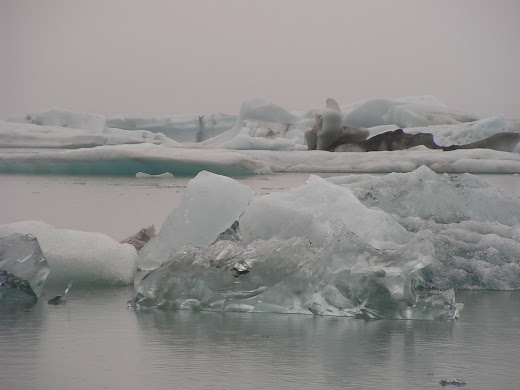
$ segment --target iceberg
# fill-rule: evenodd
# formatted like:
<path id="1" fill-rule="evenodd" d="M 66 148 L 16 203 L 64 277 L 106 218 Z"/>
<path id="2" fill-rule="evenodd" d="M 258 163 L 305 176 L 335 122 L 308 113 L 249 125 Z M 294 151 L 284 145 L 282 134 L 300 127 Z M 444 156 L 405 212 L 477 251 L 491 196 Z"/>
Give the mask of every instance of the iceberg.
<path id="1" fill-rule="evenodd" d="M 222 311 L 292 313 L 305 314 L 343 316 L 370 319 L 390 318 L 401 319 L 457 319 L 461 305 L 456 304 L 453 290 L 442 290 L 426 285 L 418 272 L 424 264 L 419 260 L 412 260 L 403 256 L 379 251 L 348 230 L 340 220 L 331 221 L 331 229 L 323 247 L 317 247 L 304 237 L 297 237 L 286 240 L 274 237 L 268 240 L 257 240 L 244 247 L 229 241 L 220 241 L 208 248 L 185 247 L 171 255 L 169 262 L 144 277 L 139 284 L 137 296 L 130 304 L 138 308 L 184 309 Z"/>
<path id="2" fill-rule="evenodd" d="M 7 148 L 68 148 L 72 149 L 85 148 L 90 148 L 105 145 L 138 144 L 143 143 L 162 144 L 174 147 L 179 144 L 161 134 L 156 134 L 146 131 L 131 131 L 107 128 L 101 132 L 72 128 L 0 121 L 0 147 Z"/>
<path id="3" fill-rule="evenodd" d="M 15 233 L 4 237 L 0 237 L 0 303 L 13 303 L 28 304 L 36 302 L 40 296 L 47 278 L 50 272 L 49 266 L 35 237 L 31 235 L 24 235 Z"/>
<path id="4" fill-rule="evenodd" d="M 163 264 L 149 273 L 140 282 L 136 299 L 129 303 L 139 308 L 291 313 L 356 317 L 369 319 L 384 318 L 407 319 L 456 319 L 461 307 L 455 300 L 454 289 L 520 290 L 520 252 L 519 197 L 493 189 L 482 180 L 471 175 L 455 175 L 437 174 L 424 166 L 412 172 L 378 177 L 368 175 L 339 177 L 326 180 L 312 175 L 306 184 L 283 193 L 274 193 L 255 198 L 249 204 L 245 203 L 245 212 L 232 214 L 239 219 L 210 245 L 210 238 L 200 246 L 193 240 L 164 251 L 154 260 Z M 164 240 L 173 240 L 176 235 L 165 231 Z M 176 213 L 177 224 L 183 222 L 183 213 Z M 204 187 L 207 178 L 200 176 L 198 185 Z M 221 185 L 233 187 L 232 180 Z M 488 204 L 497 204 L 497 208 L 488 208 Z"/>
<path id="5" fill-rule="evenodd" d="M 76 284 L 94 284 L 127 285 L 132 283 L 137 269 L 137 251 L 131 244 L 121 244 L 104 234 L 61 229 L 57 229 L 50 225 L 39 221 L 25 221 L 9 224 L 0 225 L 0 237 L 10 235 L 14 233 L 29 234 L 37 238 L 43 253 L 51 269 L 47 283 L 60 284 L 66 285 L 71 279 Z"/>
<path id="6" fill-rule="evenodd" d="M 203 171 L 190 181 L 186 189 L 180 204 L 168 217 L 163 224 L 159 234 L 151 239 L 140 251 L 138 265 L 141 270 L 148 270 L 156 268 L 166 261 L 173 250 L 188 244 L 199 246 L 208 246 L 216 240 L 220 233 L 224 232 L 241 216 L 251 199 L 253 192 L 248 186 L 241 184 L 230 178 Z"/>

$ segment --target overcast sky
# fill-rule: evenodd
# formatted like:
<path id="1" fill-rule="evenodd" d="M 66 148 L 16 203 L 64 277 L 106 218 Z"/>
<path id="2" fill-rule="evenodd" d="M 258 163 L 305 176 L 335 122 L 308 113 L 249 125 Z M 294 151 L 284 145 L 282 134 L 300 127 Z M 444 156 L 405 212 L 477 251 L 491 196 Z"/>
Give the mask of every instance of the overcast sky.
<path id="1" fill-rule="evenodd" d="M 452 107 L 481 114 L 502 114 L 520 119 L 520 0 L 472 0 L 290 1 L 286 0 L 262 1 L 46 0 L 0 0 L 0 118 L 57 107 L 106 115 L 119 114 L 141 116 L 182 113 L 238 112 L 242 100 L 254 96 L 264 96 L 289 109 L 300 109 L 323 106 L 326 97 L 333 97 L 341 104 L 369 98 L 388 98 L 415 95 L 434 95 Z"/>

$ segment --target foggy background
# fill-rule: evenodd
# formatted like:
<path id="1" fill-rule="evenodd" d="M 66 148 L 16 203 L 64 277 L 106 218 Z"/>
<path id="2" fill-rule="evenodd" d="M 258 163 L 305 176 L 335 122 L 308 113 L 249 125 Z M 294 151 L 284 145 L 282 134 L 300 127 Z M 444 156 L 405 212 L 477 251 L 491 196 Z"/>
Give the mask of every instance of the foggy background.
<path id="1" fill-rule="evenodd" d="M 414 95 L 434 95 L 451 107 L 482 114 L 504 114 L 508 117 L 520 118 L 520 22 L 520 2 L 513 0 L 490 1 L 472 0 L 423 1 L 419 0 L 375 1 L 230 1 L 52 0 L 40 1 L 0 0 L 0 119 L 55 107 L 106 115 L 118 114 L 140 116 L 182 113 L 203 114 L 222 112 L 238 112 L 242 101 L 253 96 L 264 96 L 290 110 L 324 106 L 326 97 L 333 97 L 341 104 L 369 98 L 390 98 Z"/>

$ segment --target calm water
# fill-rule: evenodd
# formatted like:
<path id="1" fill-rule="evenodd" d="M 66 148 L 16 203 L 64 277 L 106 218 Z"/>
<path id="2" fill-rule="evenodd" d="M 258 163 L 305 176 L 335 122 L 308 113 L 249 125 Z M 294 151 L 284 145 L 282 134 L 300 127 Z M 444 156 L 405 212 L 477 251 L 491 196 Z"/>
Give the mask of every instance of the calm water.
<path id="1" fill-rule="evenodd" d="M 108 288 L 78 289 L 73 287 L 68 303 L 61 306 L 51 306 L 44 303 L 59 291 L 47 291 L 39 304 L 29 310 L 12 313 L 0 312 L 0 389 L 288 389 L 437 389 L 440 379 L 462 377 L 467 381 L 466 389 L 520 389 L 520 292 L 458 292 L 457 301 L 466 304 L 459 320 L 454 322 L 420 321 L 381 321 L 367 322 L 352 319 L 270 314 L 167 312 L 150 310 L 136 312 L 126 307 L 126 301 L 135 297 L 133 288 Z M 155 179 L 68 177 L 0 175 L 0 223 L 38 218 L 60 227 L 105 232 L 118 240 L 151 223 L 159 225 L 178 202 L 188 179 L 178 177 L 173 180 Z M 309 175 L 276 175 L 241 179 L 260 193 L 284 190 L 303 183 Z M 485 177 L 493 184 L 505 190 L 520 193 L 520 176 L 505 175 Z"/>
<path id="2" fill-rule="evenodd" d="M 126 300 L 134 296 L 131 288 L 112 288 L 93 291 L 75 291 L 64 306 L 39 305 L 29 311 L 0 315 L 0 388 L 6 389 L 308 389 L 440 389 L 438 381 L 444 378 L 463 377 L 468 384 L 464 389 L 518 389 L 520 346 L 520 292 L 459 292 L 457 299 L 465 304 L 461 319 L 454 322 L 385 320 L 369 322 L 354 319 L 272 314 L 165 312 L 151 310 L 135 312 L 126 308 Z"/>

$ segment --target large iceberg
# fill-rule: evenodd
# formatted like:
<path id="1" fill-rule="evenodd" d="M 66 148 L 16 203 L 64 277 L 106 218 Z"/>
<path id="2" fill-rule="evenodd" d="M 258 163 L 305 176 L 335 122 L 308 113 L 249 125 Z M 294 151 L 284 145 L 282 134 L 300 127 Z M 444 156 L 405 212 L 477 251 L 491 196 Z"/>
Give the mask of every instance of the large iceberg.
<path id="1" fill-rule="evenodd" d="M 50 270 L 48 263 L 43 254 L 36 238 L 31 235 L 24 235 L 15 233 L 5 237 L 0 237 L 0 303 L 17 303 L 26 304 L 34 303 L 41 294 L 46 280 L 49 274 Z"/>
<path id="2" fill-rule="evenodd" d="M 311 176 L 307 184 L 284 193 L 264 195 L 253 200 L 234 224 L 234 235 L 222 235 L 213 244 L 177 246 L 170 251 L 163 251 L 156 261 L 164 264 L 141 279 L 136 299 L 131 303 L 138 307 L 259 312 L 301 313 L 369 318 L 393 318 L 412 319 L 457 318 L 460 306 L 455 303 L 454 289 L 520 289 L 520 232 L 519 228 L 520 198 L 493 189 L 481 180 L 470 175 L 439 175 L 424 166 L 410 173 L 381 176 L 353 176 L 326 180 Z M 497 204 L 493 210 L 485 210 L 485 204 Z M 204 194 L 196 201 L 203 205 L 206 200 Z M 199 185 L 205 185 L 202 176 Z"/>
<path id="3" fill-rule="evenodd" d="M 157 268 L 163 262 L 167 260 L 169 255 L 173 250 L 188 244 L 200 246 L 207 246 L 216 240 L 218 236 L 231 226 L 242 214 L 249 203 L 253 192 L 249 187 L 227 177 L 214 174 L 205 171 L 200 173 L 189 182 L 179 206 L 171 213 L 163 224 L 159 234 L 151 239 L 139 252 L 139 267 L 144 270 Z"/>
<path id="4" fill-rule="evenodd" d="M 37 221 L 25 221 L 9 224 L 0 225 L 0 237 L 8 236 L 14 233 L 29 234 L 37 238 L 43 253 L 51 269 L 47 283 L 54 283 L 65 284 L 73 279 L 75 284 L 97 284 L 126 285 L 132 283 L 137 269 L 137 252 L 131 244 L 121 244 L 104 234 L 62 229 L 58 229 L 46 223 Z"/>

